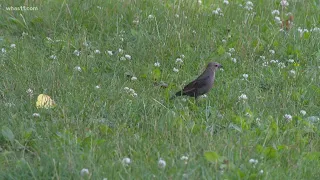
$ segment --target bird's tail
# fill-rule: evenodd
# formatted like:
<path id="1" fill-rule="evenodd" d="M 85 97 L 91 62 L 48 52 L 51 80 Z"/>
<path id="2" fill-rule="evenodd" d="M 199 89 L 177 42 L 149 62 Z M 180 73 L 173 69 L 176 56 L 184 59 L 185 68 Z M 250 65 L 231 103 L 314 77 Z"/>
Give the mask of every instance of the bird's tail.
<path id="1" fill-rule="evenodd" d="M 180 92 L 175 93 L 175 95 L 171 96 L 170 99 L 171 100 L 179 96 L 180 96 L 184 95 L 182 93 L 182 91 L 178 91 Z"/>

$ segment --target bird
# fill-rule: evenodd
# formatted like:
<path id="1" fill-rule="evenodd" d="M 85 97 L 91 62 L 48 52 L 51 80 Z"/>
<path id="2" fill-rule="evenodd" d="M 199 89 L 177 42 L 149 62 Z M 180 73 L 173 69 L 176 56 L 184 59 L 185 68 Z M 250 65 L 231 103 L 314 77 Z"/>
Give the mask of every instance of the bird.
<path id="1" fill-rule="evenodd" d="M 196 99 L 200 96 L 204 94 L 208 93 L 213 86 L 215 78 L 215 71 L 220 68 L 222 68 L 222 65 L 216 62 L 209 62 L 204 72 L 197 78 L 193 81 L 188 84 L 180 91 L 179 91 L 169 99 L 171 100 L 178 96 L 182 96 L 184 95 L 188 96 L 193 97 Z"/>

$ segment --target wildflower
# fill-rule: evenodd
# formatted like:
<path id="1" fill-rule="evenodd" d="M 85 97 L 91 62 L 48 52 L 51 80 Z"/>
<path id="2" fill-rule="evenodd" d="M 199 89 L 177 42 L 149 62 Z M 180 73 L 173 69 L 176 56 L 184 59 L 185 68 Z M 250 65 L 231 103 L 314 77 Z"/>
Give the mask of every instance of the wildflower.
<path id="1" fill-rule="evenodd" d="M 231 57 L 233 55 L 229 52 L 226 53 L 228 57 Z"/>
<path id="2" fill-rule="evenodd" d="M 100 54 L 101 53 L 100 50 L 97 49 L 93 52 L 96 54 Z"/>
<path id="3" fill-rule="evenodd" d="M 161 157 L 158 162 L 158 166 L 161 168 L 165 168 L 166 164 L 166 163 Z"/>
<path id="4" fill-rule="evenodd" d="M 249 162 L 251 164 L 256 165 L 258 162 L 258 160 L 254 159 L 250 159 Z"/>
<path id="5" fill-rule="evenodd" d="M 127 60 L 131 60 L 131 56 L 127 54 L 124 56 Z"/>
<path id="6" fill-rule="evenodd" d="M 174 67 L 173 70 L 173 71 L 177 73 L 178 71 L 179 73 L 179 69 L 178 69 Z"/>
<path id="7" fill-rule="evenodd" d="M 248 74 L 244 74 L 242 75 L 245 80 L 247 80 L 248 76 Z"/>
<path id="8" fill-rule="evenodd" d="M 226 44 L 224 43 L 228 42 L 224 39 L 222 39 L 222 43 Z"/>
<path id="9" fill-rule="evenodd" d="M 265 56 L 260 56 L 260 59 L 265 60 Z"/>
<path id="10" fill-rule="evenodd" d="M 268 62 L 263 62 L 262 65 L 263 66 L 265 67 L 268 66 Z"/>
<path id="11" fill-rule="evenodd" d="M 181 58 L 177 58 L 176 61 L 176 63 L 183 63 L 183 60 Z"/>
<path id="12" fill-rule="evenodd" d="M 284 0 L 281 0 L 280 4 L 284 7 L 288 6 L 289 5 L 288 1 Z"/>
<path id="13" fill-rule="evenodd" d="M 229 4 L 229 1 L 228 0 L 224 0 L 223 3 L 227 5 Z"/>
<path id="14" fill-rule="evenodd" d="M 270 60 L 270 63 L 278 63 L 278 60 Z"/>
<path id="15" fill-rule="evenodd" d="M 125 157 L 124 159 L 123 157 L 122 163 L 123 165 L 127 165 L 131 164 L 131 159 L 127 157 Z"/>
<path id="16" fill-rule="evenodd" d="M 6 52 L 5 48 L 2 48 L 1 51 L 4 55 Z"/>
<path id="17" fill-rule="evenodd" d="M 22 36 L 27 36 L 29 34 L 24 32 L 23 31 Z"/>
<path id="18" fill-rule="evenodd" d="M 30 96 L 34 95 L 33 94 L 33 90 L 29 88 L 30 89 L 27 89 L 26 93 Z"/>
<path id="19" fill-rule="evenodd" d="M 75 50 L 73 53 L 74 55 L 79 56 L 80 56 L 80 52 L 81 53 L 79 50 Z"/>
<path id="20" fill-rule="evenodd" d="M 303 117 L 304 116 L 306 115 L 306 111 L 304 110 L 300 110 L 300 115 L 301 113 Z"/>
<path id="21" fill-rule="evenodd" d="M 120 56 L 120 61 L 125 61 L 126 59 L 123 55 L 121 58 Z"/>
<path id="22" fill-rule="evenodd" d="M 53 41 L 50 37 L 46 37 L 47 40 L 52 42 Z"/>
<path id="23" fill-rule="evenodd" d="M 290 63 L 294 63 L 294 60 L 293 59 L 289 59 L 288 62 Z"/>
<path id="24" fill-rule="evenodd" d="M 134 89 L 130 88 L 129 91 L 129 92 L 133 94 L 134 93 L 135 93 Z"/>
<path id="25" fill-rule="evenodd" d="M 184 161 L 187 161 L 188 160 L 188 156 L 182 156 L 180 159 Z"/>
<path id="26" fill-rule="evenodd" d="M 233 48 L 229 48 L 229 52 L 231 53 L 235 52 L 235 49 Z"/>
<path id="27" fill-rule="evenodd" d="M 274 53 L 275 55 L 275 51 L 271 49 L 270 51 L 269 49 L 269 53 L 273 55 Z"/>
<path id="28" fill-rule="evenodd" d="M 40 117 L 40 114 L 38 113 L 33 113 L 33 115 L 32 116 L 36 118 Z"/>
<path id="29" fill-rule="evenodd" d="M 223 14 L 221 8 L 218 7 L 217 9 L 212 11 L 213 14 L 223 16 Z"/>
<path id="30" fill-rule="evenodd" d="M 184 56 L 186 55 L 182 54 L 179 56 L 183 59 L 186 57 Z"/>
<path id="31" fill-rule="evenodd" d="M 284 63 L 283 62 L 279 62 L 278 65 L 278 67 L 282 69 L 286 67 Z"/>
<path id="32" fill-rule="evenodd" d="M 16 48 L 16 45 L 15 44 L 11 44 L 10 47 L 11 48 Z"/>
<path id="33" fill-rule="evenodd" d="M 264 172 L 265 171 L 261 170 L 260 169 L 259 174 L 263 174 Z"/>
<path id="34" fill-rule="evenodd" d="M 274 10 L 270 13 L 272 13 L 272 15 L 280 15 L 280 14 L 279 10 Z"/>
<path id="35" fill-rule="evenodd" d="M 148 19 L 154 19 L 154 15 L 150 14 L 148 17 Z"/>
<path id="36" fill-rule="evenodd" d="M 56 55 L 51 55 L 49 58 L 54 60 L 58 58 L 57 57 Z"/>
<path id="37" fill-rule="evenodd" d="M 241 94 L 238 98 L 240 100 L 247 100 L 248 99 L 246 95 L 245 94 Z"/>
<path id="38" fill-rule="evenodd" d="M 133 81 L 137 80 L 137 77 L 134 76 L 130 79 Z"/>
<path id="39" fill-rule="evenodd" d="M 80 173 L 81 176 L 84 176 L 89 175 L 89 170 L 85 168 L 83 168 Z"/>
<path id="40" fill-rule="evenodd" d="M 102 7 L 101 6 L 97 6 L 98 9 L 102 9 Z"/>
<path id="41" fill-rule="evenodd" d="M 160 63 L 159 62 L 155 62 L 154 65 L 156 67 L 160 67 Z"/>
<path id="42" fill-rule="evenodd" d="M 87 42 L 83 42 L 83 45 L 86 47 L 90 46 L 89 45 L 89 43 Z"/>
<path id="43" fill-rule="evenodd" d="M 275 22 L 279 24 L 283 23 L 282 22 L 280 17 L 276 16 L 275 17 Z"/>
<path id="44" fill-rule="evenodd" d="M 133 92 L 135 93 L 132 93 L 133 98 L 134 97 L 137 97 L 138 96 L 137 93 Z"/>
<path id="45" fill-rule="evenodd" d="M 113 54 L 113 52 L 109 50 L 107 52 L 111 57 Z"/>
<path id="46" fill-rule="evenodd" d="M 178 18 L 179 18 L 179 14 L 175 14 L 175 17 Z"/>
<path id="47" fill-rule="evenodd" d="M 245 7 L 244 8 L 250 11 L 253 9 L 253 3 L 251 1 L 247 1 Z"/>
<path id="48" fill-rule="evenodd" d="M 320 28 L 316 27 L 312 29 L 309 31 L 316 32 L 320 32 Z"/>
<path id="49" fill-rule="evenodd" d="M 204 94 L 199 97 L 201 98 L 207 98 L 207 96 L 208 95 Z"/>
<path id="50" fill-rule="evenodd" d="M 121 55 L 124 51 L 122 50 L 124 49 L 119 48 L 118 51 Z"/>
<path id="51" fill-rule="evenodd" d="M 197 1 L 199 5 L 202 5 L 202 0 L 199 0 Z"/>
<path id="52" fill-rule="evenodd" d="M 285 114 L 284 117 L 287 121 L 291 121 L 292 120 L 292 116 L 289 114 Z"/>
<path id="53" fill-rule="evenodd" d="M 231 58 L 231 61 L 235 63 L 237 62 L 236 58 Z"/>
<path id="54" fill-rule="evenodd" d="M 98 89 L 102 88 L 98 85 L 94 87 L 96 88 L 94 89 Z"/>
<path id="55" fill-rule="evenodd" d="M 76 66 L 75 68 L 74 66 L 74 70 L 79 72 L 83 71 L 82 70 L 80 66 Z"/>

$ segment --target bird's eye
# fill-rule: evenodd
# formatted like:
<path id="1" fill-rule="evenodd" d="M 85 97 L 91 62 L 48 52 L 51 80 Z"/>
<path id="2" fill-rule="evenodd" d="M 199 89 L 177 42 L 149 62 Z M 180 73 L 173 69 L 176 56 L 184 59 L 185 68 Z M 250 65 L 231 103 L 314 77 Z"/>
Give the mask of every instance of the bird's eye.
<path id="1" fill-rule="evenodd" d="M 215 66 L 216 67 L 218 67 L 217 63 Z"/>

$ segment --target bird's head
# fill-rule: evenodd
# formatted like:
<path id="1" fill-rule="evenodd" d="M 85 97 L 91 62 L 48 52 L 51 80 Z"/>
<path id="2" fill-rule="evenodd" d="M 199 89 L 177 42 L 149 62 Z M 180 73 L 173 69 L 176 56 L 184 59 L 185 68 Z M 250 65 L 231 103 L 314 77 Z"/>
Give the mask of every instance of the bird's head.
<path id="1" fill-rule="evenodd" d="M 220 64 L 215 62 L 210 62 L 207 66 L 207 68 L 213 69 L 213 70 L 224 67 Z"/>

